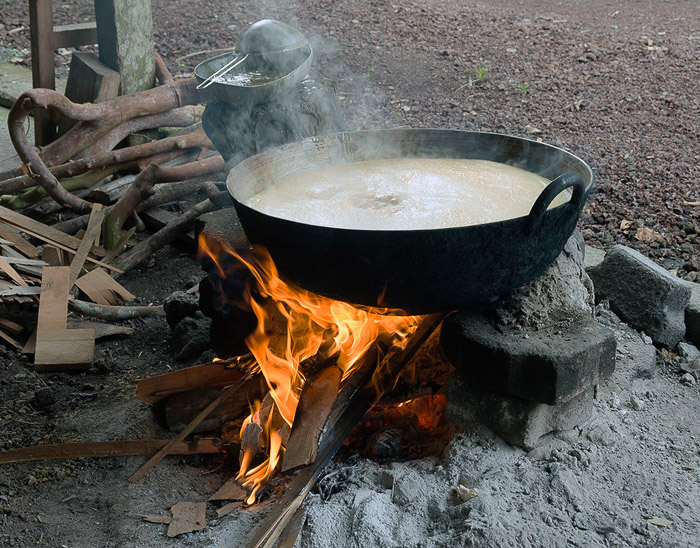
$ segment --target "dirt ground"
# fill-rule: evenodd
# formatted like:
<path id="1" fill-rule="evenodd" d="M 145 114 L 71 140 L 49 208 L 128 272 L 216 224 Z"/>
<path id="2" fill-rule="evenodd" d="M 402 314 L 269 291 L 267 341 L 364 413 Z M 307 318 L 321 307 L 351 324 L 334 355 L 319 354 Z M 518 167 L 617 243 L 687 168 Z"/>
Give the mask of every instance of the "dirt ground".
<path id="1" fill-rule="evenodd" d="M 252 22 L 267 16 L 294 24 L 312 38 L 319 68 L 337 81 L 349 128 L 433 127 L 502 132 L 541 140 L 569 149 L 594 167 L 598 189 L 587 205 L 579 225 L 588 244 L 606 249 L 618 242 L 636 248 L 683 277 L 700 281 L 700 207 L 683 203 L 700 201 L 700 96 L 700 15 L 695 1 L 544 1 L 488 0 L 479 3 L 347 1 L 250 2 L 153 0 L 155 44 L 175 75 L 186 76 L 208 53 L 180 60 L 185 55 L 234 45 L 238 35 Z M 679 359 L 657 351 L 657 373 L 650 378 L 641 373 L 650 354 L 642 337 L 606 314 L 600 319 L 613 327 L 621 347 L 616 374 L 600 388 L 594 419 L 580 431 L 555 437 L 531 453 L 505 445 L 492 434 L 475 426 L 458 433 L 444 457 L 382 465 L 362 460 L 333 464 L 346 480 L 328 501 L 312 495 L 301 546 L 697 546 L 700 533 L 699 388 L 680 384 Z M 231 463 L 219 456 L 169 457 L 136 486 L 125 480 L 145 459 L 121 458 L 42 462 L 0 466 L 0 546 L 240 546 L 248 540 L 251 527 L 271 503 L 219 520 L 211 514 L 207 530 L 168 540 L 164 526 L 140 522 L 136 514 L 163 514 L 178 501 L 203 501 L 232 474 Z M 35 374 L 29 361 L 0 345 L 0 449 L 78 440 L 146 439 L 169 436 L 148 407 L 132 399 L 137 379 L 205 360 L 206 356 L 179 364 L 171 358 L 170 331 L 164 319 L 127 321 L 137 332 L 129 338 L 97 342 L 95 367 L 83 374 Z M 144 303 L 159 303 L 173 291 L 182 290 L 202 274 L 190 250 L 169 247 L 120 281 Z M 0 51 L 7 58 L 28 58 L 27 2 L 0 0 Z M 54 3 L 57 24 L 92 19 L 92 1 L 66 0 Z M 452 492 L 460 484 L 479 493 L 467 502 L 456 501 Z M 70 52 L 61 52 L 58 70 L 65 72 Z"/>

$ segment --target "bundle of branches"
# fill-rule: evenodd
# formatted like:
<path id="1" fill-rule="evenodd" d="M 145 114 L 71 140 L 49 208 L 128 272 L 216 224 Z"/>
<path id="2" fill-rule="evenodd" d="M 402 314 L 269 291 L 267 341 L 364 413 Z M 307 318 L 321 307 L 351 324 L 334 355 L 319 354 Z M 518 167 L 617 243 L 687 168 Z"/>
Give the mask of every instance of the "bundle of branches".
<path id="1" fill-rule="evenodd" d="M 0 194 L 5 205 L 15 208 L 25 207 L 47 195 L 62 207 L 68 207 L 79 213 L 89 212 L 92 204 L 81 191 L 115 174 L 137 173 L 129 187 L 105 216 L 103 231 L 105 247 L 111 250 L 120 240 L 123 225 L 139 204 L 154 194 L 156 184 L 187 180 L 221 172 L 224 168 L 224 162 L 202 129 L 200 123 L 203 110 L 194 78 L 175 82 L 160 58 L 156 53 L 159 85 L 155 88 L 100 103 L 75 104 L 59 93 L 46 89 L 33 89 L 22 94 L 11 109 L 8 119 L 10 138 L 24 166 L 0 178 Z M 25 128 L 27 116 L 36 109 L 46 109 L 55 117 L 61 116 L 77 122 L 63 136 L 38 151 L 28 141 Z M 182 127 L 192 130 L 188 133 L 167 137 L 137 145 L 115 148 L 136 132 L 162 127 Z M 163 167 L 163 163 L 193 151 L 196 160 L 174 167 Z"/>

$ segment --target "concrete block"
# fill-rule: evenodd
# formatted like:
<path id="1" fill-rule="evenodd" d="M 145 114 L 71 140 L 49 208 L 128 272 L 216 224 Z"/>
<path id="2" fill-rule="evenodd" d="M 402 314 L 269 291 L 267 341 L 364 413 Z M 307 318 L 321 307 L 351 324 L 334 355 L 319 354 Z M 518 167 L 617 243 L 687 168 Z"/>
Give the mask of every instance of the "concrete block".
<path id="1" fill-rule="evenodd" d="M 535 448 L 542 437 L 553 432 L 566 431 L 583 425 L 590 420 L 594 407 L 593 388 L 589 389 L 568 402 L 557 405 L 549 405 L 525 400 L 515 397 L 483 390 L 466 382 L 458 376 L 454 376 L 446 387 L 448 406 L 448 420 L 456 426 L 469 427 L 475 424 L 482 424 L 504 439 L 507 443 L 521 447 L 528 451 Z"/>
<path id="2" fill-rule="evenodd" d="M 691 288 L 691 296 L 685 311 L 685 317 L 686 331 L 685 338 L 696 346 L 700 348 L 700 284 L 688 282 Z"/>
<path id="3" fill-rule="evenodd" d="M 686 331 L 685 318 L 685 309 L 691 294 L 690 284 L 676 277 L 640 253 L 625 246 L 617 245 L 606 253 L 605 259 L 597 266 L 587 269 L 594 283 L 597 301 L 608 299 L 612 310 L 633 327 L 646 333 L 657 343 L 673 349 L 683 337 Z"/>
<path id="4" fill-rule="evenodd" d="M 598 384 L 603 379 L 611 375 L 615 367 L 616 342 L 613 332 L 589 317 L 581 317 L 567 324 L 539 330 L 529 328 L 517 329 L 506 326 L 497 326 L 485 315 L 469 315 L 460 313 L 446 319 L 442 327 L 442 346 L 446 355 L 465 380 L 482 388 L 546 404 L 555 404 L 567 401 Z"/>

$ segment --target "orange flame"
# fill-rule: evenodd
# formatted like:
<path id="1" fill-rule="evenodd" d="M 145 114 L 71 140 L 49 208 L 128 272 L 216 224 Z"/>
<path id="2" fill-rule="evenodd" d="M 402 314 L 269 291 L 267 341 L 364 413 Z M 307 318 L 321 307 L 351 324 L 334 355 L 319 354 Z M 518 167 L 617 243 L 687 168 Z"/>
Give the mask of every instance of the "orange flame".
<path id="1" fill-rule="evenodd" d="M 199 256 L 208 256 L 214 261 L 222 278 L 226 275 L 221 259 L 226 253 L 234 257 L 245 266 L 255 278 L 258 292 L 266 301 L 258 302 L 247 293 L 244 300 L 257 317 L 258 325 L 248 337 L 246 343 L 266 381 L 275 405 L 284 422 L 291 428 L 304 379 L 300 364 L 322 351 L 324 356 L 333 357 L 343 372 L 343 380 L 351 374 L 360 359 L 377 339 L 403 346 L 418 326 L 421 316 L 383 315 L 387 309 L 360 309 L 346 303 L 317 295 L 282 281 L 269 254 L 264 248 L 254 248 L 255 260 L 247 260 L 230 247 L 199 235 Z M 238 478 L 244 481 L 243 485 L 253 489 L 247 503 L 254 502 L 256 493 L 261 485 L 267 482 L 278 463 L 284 449 L 282 435 L 272 427 L 269 419 L 263 429 L 269 451 L 269 459 L 251 469 L 253 455 L 244 454 Z M 255 412 L 244 421 L 244 426 L 251 421 L 260 422 L 259 414 Z M 275 311 L 273 319 L 267 311 L 271 309 Z M 279 325 L 279 317 L 284 318 L 284 325 Z"/>

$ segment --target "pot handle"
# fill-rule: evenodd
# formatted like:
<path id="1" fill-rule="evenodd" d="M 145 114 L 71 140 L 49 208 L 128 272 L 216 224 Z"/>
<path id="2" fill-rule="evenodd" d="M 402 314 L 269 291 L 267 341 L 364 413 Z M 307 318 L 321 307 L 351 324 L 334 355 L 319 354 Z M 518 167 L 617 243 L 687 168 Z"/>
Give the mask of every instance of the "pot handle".
<path id="1" fill-rule="evenodd" d="M 545 188 L 538 197 L 533 205 L 527 218 L 527 232 L 530 233 L 538 226 L 551 203 L 555 197 L 569 187 L 573 187 L 573 194 L 568 204 L 573 206 L 575 211 L 578 211 L 581 207 L 585 198 L 585 192 L 586 186 L 582 178 L 578 173 L 572 172 L 568 172 L 552 180 Z"/>

